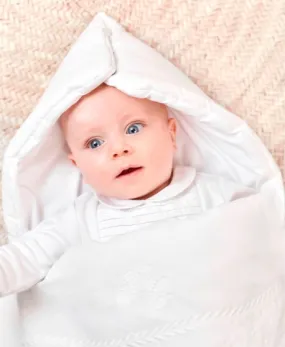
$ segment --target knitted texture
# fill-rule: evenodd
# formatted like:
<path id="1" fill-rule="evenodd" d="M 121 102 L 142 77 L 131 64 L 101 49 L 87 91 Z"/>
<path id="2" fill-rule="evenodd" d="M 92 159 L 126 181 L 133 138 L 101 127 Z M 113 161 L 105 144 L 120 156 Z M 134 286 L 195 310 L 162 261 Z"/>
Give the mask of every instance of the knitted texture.
<path id="1" fill-rule="evenodd" d="M 285 69 L 284 61 L 285 51 L 285 0 L 279 0 L 155 0 L 80 0 L 76 1 L 62 0 L 0 0 L 0 66 L 1 70 L 0 109 L 0 151 L 1 171 L 3 153 L 8 142 L 33 109 L 60 63 L 76 39 L 87 26 L 97 12 L 103 11 L 119 22 L 130 32 L 150 45 L 171 61 L 189 76 L 209 95 L 218 102 L 244 119 L 256 131 L 273 155 L 284 176 L 285 170 Z M 2 217 L 0 223 L 0 244 L 5 242 Z"/>

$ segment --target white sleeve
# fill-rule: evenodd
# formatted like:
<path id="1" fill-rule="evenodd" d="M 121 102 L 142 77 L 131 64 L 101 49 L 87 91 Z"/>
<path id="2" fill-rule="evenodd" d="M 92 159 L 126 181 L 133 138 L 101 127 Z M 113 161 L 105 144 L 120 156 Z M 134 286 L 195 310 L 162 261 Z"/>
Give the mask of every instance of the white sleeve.
<path id="1" fill-rule="evenodd" d="M 9 244 L 0 247 L 0 297 L 26 290 L 30 288 L 44 278 L 52 266 L 63 254 L 70 247 L 81 242 L 77 226 L 75 225 L 76 217 L 75 210 L 70 208 L 63 213 L 55 218 L 43 221 L 33 230 L 26 233 L 18 239 Z"/>

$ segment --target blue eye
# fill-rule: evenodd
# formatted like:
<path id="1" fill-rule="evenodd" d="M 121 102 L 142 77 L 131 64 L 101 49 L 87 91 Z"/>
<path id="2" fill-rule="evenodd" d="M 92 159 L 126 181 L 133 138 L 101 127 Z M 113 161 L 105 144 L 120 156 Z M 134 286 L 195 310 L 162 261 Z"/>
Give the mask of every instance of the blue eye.
<path id="1" fill-rule="evenodd" d="M 92 149 L 95 149 L 101 146 L 104 142 L 103 140 L 95 139 L 91 140 L 88 144 L 88 147 Z"/>
<path id="2" fill-rule="evenodd" d="M 143 128 L 143 124 L 139 123 L 135 123 L 131 125 L 127 128 L 127 134 L 133 134 L 137 133 Z"/>

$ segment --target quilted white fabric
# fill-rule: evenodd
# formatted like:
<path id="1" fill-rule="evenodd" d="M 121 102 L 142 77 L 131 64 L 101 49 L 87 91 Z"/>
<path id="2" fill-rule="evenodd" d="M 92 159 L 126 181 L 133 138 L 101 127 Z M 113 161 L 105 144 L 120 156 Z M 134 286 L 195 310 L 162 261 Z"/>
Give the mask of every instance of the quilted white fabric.
<path id="1" fill-rule="evenodd" d="M 189 219 L 163 222 L 136 232 L 122 235 L 104 243 L 86 242 L 69 250 L 52 268 L 45 280 L 32 289 L 17 295 L 18 308 L 11 297 L 0 300 L 0 310 L 6 310 L 9 323 L 8 332 L 15 333 L 15 345 L 38 346 L 145 346 L 152 347 L 187 346 L 191 345 L 201 347 L 238 346 L 280 347 L 284 346 L 285 324 L 284 258 L 285 252 L 284 229 L 284 190 L 280 173 L 271 156 L 257 137 L 242 120 L 215 103 L 174 66 L 152 49 L 129 34 L 111 18 L 100 12 L 93 20 L 74 45 L 62 63 L 36 108 L 12 140 L 5 154 L 3 166 L 3 197 L 4 217 L 10 240 L 15 241 L 27 232 L 66 208 L 83 193 L 90 190 L 82 181 L 80 173 L 67 160 L 63 141 L 57 121 L 61 114 L 81 97 L 104 82 L 132 96 L 149 99 L 166 104 L 171 115 L 177 118 L 179 125 L 176 165 L 192 165 L 196 170 L 218 176 L 255 191 L 253 195 L 242 198 Z"/>

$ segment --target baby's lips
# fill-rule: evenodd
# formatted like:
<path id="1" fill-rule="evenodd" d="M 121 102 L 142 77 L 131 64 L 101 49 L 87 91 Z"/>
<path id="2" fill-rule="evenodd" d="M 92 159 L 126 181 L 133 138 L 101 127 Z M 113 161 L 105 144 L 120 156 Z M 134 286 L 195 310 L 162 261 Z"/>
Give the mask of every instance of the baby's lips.
<path id="1" fill-rule="evenodd" d="M 142 169 L 142 166 L 129 166 L 129 167 L 122 169 L 118 175 L 115 177 L 118 178 L 126 174 L 132 173 L 133 172 L 139 169 Z"/>

